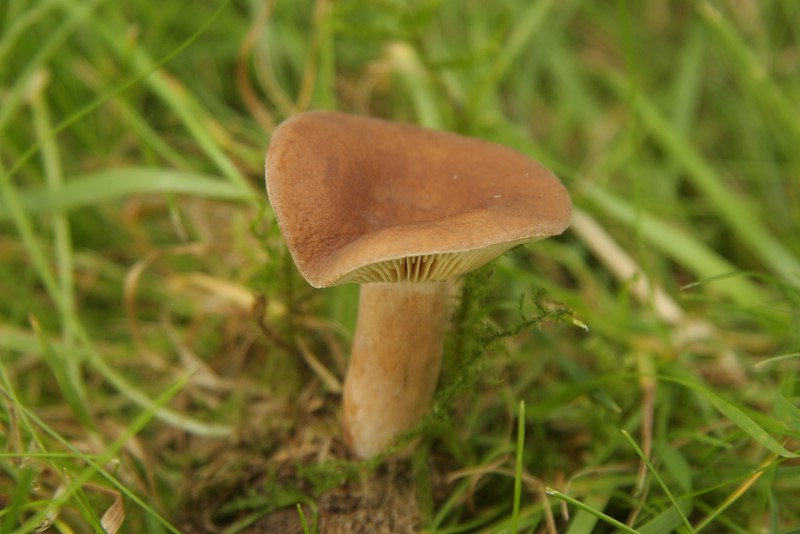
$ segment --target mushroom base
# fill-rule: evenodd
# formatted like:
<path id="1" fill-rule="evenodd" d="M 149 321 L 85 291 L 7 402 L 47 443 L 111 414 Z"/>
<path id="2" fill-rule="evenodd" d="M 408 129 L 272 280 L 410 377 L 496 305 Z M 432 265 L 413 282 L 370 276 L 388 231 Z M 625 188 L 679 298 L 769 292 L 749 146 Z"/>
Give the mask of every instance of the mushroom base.
<path id="1" fill-rule="evenodd" d="M 443 347 L 445 282 L 391 283 L 369 283 L 361 286 L 359 311 L 352 353 L 343 393 L 343 411 L 345 436 L 353 451 L 362 458 L 375 456 L 389 447 L 397 436 L 414 428 L 429 409 L 438 378 Z"/>

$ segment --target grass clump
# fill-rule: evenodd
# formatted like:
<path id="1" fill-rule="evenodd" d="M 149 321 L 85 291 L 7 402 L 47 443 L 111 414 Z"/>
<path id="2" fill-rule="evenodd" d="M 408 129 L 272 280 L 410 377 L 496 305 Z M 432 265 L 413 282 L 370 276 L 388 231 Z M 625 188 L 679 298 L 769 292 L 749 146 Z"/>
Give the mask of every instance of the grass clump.
<path id="1" fill-rule="evenodd" d="M 788 531 L 800 522 L 798 507 L 800 300 L 800 109 L 800 51 L 797 2 L 617 2 L 614 7 L 581 1 L 227 2 L 192 7 L 146 0 L 132 4 L 70 0 L 6 1 L 0 9 L 0 532 L 287 532 L 322 531 L 539 532 Z M 333 108 L 422 124 L 497 141 L 536 157 L 555 170 L 570 189 L 576 208 L 572 229 L 560 237 L 514 250 L 462 281 L 454 293 L 446 360 L 434 411 L 416 435 L 424 437 L 413 459 L 380 463 L 353 463 L 340 436 L 337 409 L 355 315 L 355 288 L 310 289 L 294 271 L 263 192 L 263 156 L 272 130 L 283 118 L 309 108 Z"/>

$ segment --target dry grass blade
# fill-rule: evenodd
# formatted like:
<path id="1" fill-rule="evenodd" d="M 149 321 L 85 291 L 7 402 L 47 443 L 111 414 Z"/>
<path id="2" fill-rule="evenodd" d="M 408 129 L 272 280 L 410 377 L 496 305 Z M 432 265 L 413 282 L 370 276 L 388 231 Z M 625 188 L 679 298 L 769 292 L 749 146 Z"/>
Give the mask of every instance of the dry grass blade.
<path id="1" fill-rule="evenodd" d="M 578 235 L 583 243 L 590 249 L 621 283 L 629 284 L 632 292 L 637 299 L 644 304 L 651 305 L 659 317 L 668 324 L 677 325 L 684 320 L 685 314 L 681 307 L 659 286 L 651 283 L 645 272 L 634 260 L 595 219 L 586 211 L 579 209 L 574 209 L 570 231 Z"/>
<path id="2" fill-rule="evenodd" d="M 118 491 L 104 490 L 113 496 L 113 502 L 102 516 L 100 521 L 106 533 L 111 534 L 117 534 L 125 520 L 126 516 L 123 497 Z"/>
<path id="3" fill-rule="evenodd" d="M 116 534 L 121 527 L 125 519 L 125 510 L 123 501 L 121 496 L 119 494 L 114 503 L 104 514 L 101 519 L 101 523 L 105 531 L 109 534 Z"/>
<path id="4" fill-rule="evenodd" d="M 758 469 L 721 502 L 720 504 L 694 526 L 694 532 L 699 532 L 712 524 L 714 520 L 728 508 L 743 496 L 761 477 L 769 466 L 774 464 L 779 455 L 773 453 L 766 458 L 760 465 Z"/>
<path id="5" fill-rule="evenodd" d="M 472 496 L 476 491 L 478 486 L 487 475 L 499 475 L 513 479 L 516 475 L 516 469 L 500 467 L 511 460 L 511 456 L 503 456 L 486 465 L 461 469 L 450 473 L 447 478 L 449 484 L 461 478 L 470 478 L 470 494 L 467 498 L 473 507 L 475 506 Z M 530 492 L 534 494 L 542 505 L 542 509 L 545 517 L 547 531 L 553 534 L 557 532 L 556 524 L 552 509 L 547 503 L 546 485 L 537 477 L 523 471 L 521 478 Z"/>
<path id="6" fill-rule="evenodd" d="M 313 353 L 308 346 L 302 339 L 298 338 L 296 341 L 299 350 L 305 362 L 322 381 L 331 393 L 338 394 L 342 393 L 342 384 L 338 377 L 327 368 L 323 364 Z"/>

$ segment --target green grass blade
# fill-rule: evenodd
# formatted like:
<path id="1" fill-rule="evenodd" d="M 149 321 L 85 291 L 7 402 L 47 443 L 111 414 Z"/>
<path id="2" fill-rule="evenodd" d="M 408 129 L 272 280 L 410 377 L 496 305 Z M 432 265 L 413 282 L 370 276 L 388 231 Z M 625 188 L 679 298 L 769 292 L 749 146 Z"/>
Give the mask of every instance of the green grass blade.
<path id="1" fill-rule="evenodd" d="M 682 522 L 689 532 L 694 532 L 691 524 L 681 508 L 678 502 L 667 485 L 661 477 L 650 461 L 632 437 L 626 430 L 622 430 L 622 434 L 634 449 L 646 466 L 651 475 L 655 478 L 657 482 L 662 489 L 673 506 L 673 508 L 680 517 Z"/>
<path id="2" fill-rule="evenodd" d="M 17 111 L 24 100 L 32 79 L 46 63 L 59 49 L 71 34 L 79 28 L 96 8 L 106 0 L 94 0 L 84 2 L 70 13 L 59 25 L 42 45 L 37 54 L 27 63 L 25 68 L 13 81 L 13 86 L 0 102 L 0 133 L 5 132 L 9 122 Z"/>
<path id="3" fill-rule="evenodd" d="M 101 523 L 97 513 L 93 509 L 89 498 L 81 485 L 69 471 L 66 471 L 64 476 L 70 489 L 72 489 L 72 497 L 70 500 L 74 505 L 87 525 L 91 527 L 96 534 L 106 534 Z"/>
<path id="4" fill-rule="evenodd" d="M 512 518 L 512 533 L 517 534 L 519 527 L 519 517 L 522 488 L 522 482 L 525 438 L 525 403 L 522 399 L 519 404 L 519 409 L 517 431 L 516 456 L 514 486 L 514 494 Z"/>
<path id="5" fill-rule="evenodd" d="M 0 190 L 21 238 L 30 256 L 34 268 L 40 280 L 58 311 L 61 319 L 75 335 L 77 344 L 84 350 L 89 363 L 107 380 L 133 402 L 148 409 L 153 405 L 152 401 L 147 395 L 132 384 L 121 374 L 112 368 L 104 358 L 97 352 L 91 339 L 77 315 L 71 313 L 63 299 L 57 283 L 49 269 L 48 262 L 36 236 L 28 214 L 23 208 L 16 189 L 10 179 L 10 173 L 4 173 L 0 164 Z M 211 436 L 228 436 L 232 430 L 228 425 L 205 423 L 170 409 L 159 407 L 157 411 L 157 417 L 193 433 Z"/>
<path id="6" fill-rule="evenodd" d="M 137 71 L 149 74 L 141 78 L 144 83 L 179 117 L 190 133 L 209 158 L 232 183 L 244 190 L 250 189 L 248 182 L 231 159 L 224 152 L 210 132 L 210 126 L 214 126 L 214 120 L 191 94 L 177 81 L 167 76 L 160 68 L 175 55 L 198 38 L 230 4 L 231 0 L 224 0 L 202 27 L 165 61 L 152 59 L 148 52 L 140 45 L 130 49 L 126 41 L 119 39 L 119 34 L 125 34 L 122 30 L 114 31 L 109 21 L 93 20 L 96 31 L 117 54 L 124 58 L 128 56 Z M 80 4 L 80 0 L 64 0 L 71 3 L 73 10 Z"/>
<path id="7" fill-rule="evenodd" d="M 246 201 L 255 198 L 251 190 L 245 190 L 220 179 L 203 175 L 167 169 L 147 168 L 130 168 L 128 169 L 112 169 L 81 176 L 72 177 L 60 187 L 57 193 L 45 188 L 33 188 L 18 191 L 16 198 L 22 210 L 30 215 L 78 209 L 133 195 L 170 193 L 188 195 L 217 200 Z M 0 221 L 12 219 L 12 213 L 8 198 L 2 197 L 0 201 Z"/>
<path id="8" fill-rule="evenodd" d="M 716 394 L 703 385 L 675 377 L 659 376 L 659 380 L 664 380 L 680 384 L 701 394 L 715 408 L 755 441 L 768 450 L 784 458 L 799 458 L 799 455 L 788 450 L 777 441 L 765 430 L 742 410 L 735 405 Z"/>
<path id="9" fill-rule="evenodd" d="M 800 358 L 800 352 L 796 352 L 794 353 L 784 354 L 768 358 L 757 363 L 755 367 L 761 367 L 770 365 L 784 361 L 792 359 L 796 359 Z"/>
<path id="10" fill-rule="evenodd" d="M 732 403 L 704 388 L 700 390 L 717 409 L 753 439 L 767 449 L 785 458 L 796 458 L 800 457 L 799 455 L 788 450 L 773 438 L 759 425 L 743 411 Z"/>
<path id="11" fill-rule="evenodd" d="M 798 398 L 794 395 L 795 383 L 795 378 L 793 373 L 786 373 L 783 378 L 783 382 L 780 387 L 776 395 L 773 409 L 776 417 L 779 420 L 790 430 L 794 432 L 800 432 L 800 409 L 792 402 L 791 398 Z"/>
<path id="12" fill-rule="evenodd" d="M 776 120 L 780 121 L 785 129 L 798 141 L 800 141 L 800 110 L 795 102 L 782 91 L 780 86 L 772 79 L 763 61 L 756 56 L 748 45 L 743 36 L 731 22 L 724 15 L 721 10 L 708 1 L 704 1 L 698 4 L 698 10 L 703 19 L 730 53 L 737 66 L 733 71 L 743 80 L 751 96 L 760 101 Z"/>
<path id="13" fill-rule="evenodd" d="M 427 70 L 419 57 L 415 48 L 406 43 L 395 43 L 391 49 L 392 58 L 399 76 L 405 85 L 414 105 L 417 123 L 425 127 L 436 129 L 441 129 L 445 126 L 441 110 L 441 103 L 436 97 L 436 93 L 433 88 L 431 79 L 432 73 Z"/>
<path id="14" fill-rule="evenodd" d="M 44 358 L 58 384 L 64 399 L 74 413 L 79 422 L 89 429 L 95 429 L 91 411 L 88 405 L 85 393 L 82 389 L 83 384 L 74 382 L 72 366 L 69 361 L 79 361 L 79 359 L 58 353 L 56 351 L 43 332 L 36 319 L 32 316 L 31 321 L 34 330 L 38 336 Z"/>
<path id="15" fill-rule="evenodd" d="M 709 203 L 744 245 L 754 252 L 760 260 L 774 272 L 794 284 L 800 285 L 800 260 L 783 245 L 764 224 L 751 203 L 740 196 L 725 182 L 715 168 L 694 148 L 689 139 L 668 122 L 656 104 L 646 94 L 637 94 L 637 98 L 632 103 L 633 109 L 643 128 L 648 131 L 672 158 L 679 165 L 684 169 L 694 185 L 703 192 Z M 620 76 L 609 75 L 607 79 L 620 98 L 624 98 L 627 86 Z"/>
<path id="16" fill-rule="evenodd" d="M 687 231 L 672 225 L 647 213 L 643 213 L 617 195 L 599 185 L 591 183 L 582 183 L 581 190 L 587 198 L 607 215 L 631 228 L 638 227 L 644 240 L 678 262 L 701 279 L 707 279 L 723 274 L 733 273 L 741 269 L 715 252 Z M 729 277 L 715 283 L 714 287 L 728 296 L 739 304 L 752 306 L 766 300 L 758 286 L 741 277 Z"/>
<path id="17" fill-rule="evenodd" d="M 59 196 L 63 181 L 63 172 L 59 147 L 55 139 L 48 136 L 52 126 L 47 100 L 44 95 L 46 89 L 47 77 L 44 71 L 40 71 L 36 85 L 30 92 L 29 99 L 33 114 L 34 128 L 38 142 L 42 146 L 41 155 L 46 181 L 47 189 L 53 196 Z M 76 307 L 73 245 L 69 221 L 65 212 L 55 211 L 51 217 L 54 253 L 58 285 L 65 308 L 71 313 L 75 313 Z M 53 368 L 54 372 L 63 371 L 60 383 L 62 390 L 67 385 L 71 395 L 69 399 L 77 415 L 88 416 L 85 386 L 78 358 L 66 358 L 59 361 L 64 364 Z M 67 323 L 62 323 L 62 338 L 67 345 L 71 345 L 75 334 L 69 330 Z M 48 347 L 50 355 L 53 347 Z M 51 359 L 51 363 L 56 363 L 56 359 Z M 83 419 L 87 424 L 90 419 Z"/>
<path id="18" fill-rule="evenodd" d="M 599 518 L 595 515 L 578 508 L 577 513 L 570 515 L 569 523 L 569 527 L 565 534 L 591 534 L 597 531 L 597 526 Z M 582 501 L 588 508 L 599 510 L 605 509 L 611 499 L 611 495 L 604 492 L 589 493 Z"/>
<path id="19" fill-rule="evenodd" d="M 685 494 L 691 493 L 692 489 L 692 472 L 689 463 L 679 449 L 674 448 L 664 441 L 658 440 L 653 445 L 654 451 L 664 469 L 670 474 L 672 479 L 680 486 L 681 491 Z"/>
<path id="20" fill-rule="evenodd" d="M 52 10 L 62 0 L 42 0 L 31 9 L 25 12 L 20 16 L 15 17 L 14 23 L 4 32 L 0 32 L 0 65 L 4 64 L 15 43 L 25 36 L 27 31 Z"/>
<path id="21" fill-rule="evenodd" d="M 515 18 L 515 24 L 508 38 L 499 52 L 489 71 L 478 83 L 471 99 L 475 108 L 483 103 L 485 99 L 506 75 L 530 41 L 538 34 L 541 28 L 547 21 L 547 16 L 556 4 L 555 0 L 544 0 L 533 3 L 527 4 L 526 9 Z"/>
<path id="22" fill-rule="evenodd" d="M 147 79 L 160 68 L 168 63 L 199 38 L 211 25 L 232 0 L 224 0 L 202 26 L 195 31 L 190 37 L 157 61 L 147 61 L 147 68 L 115 87 L 107 93 L 99 97 L 71 114 L 58 124 L 46 137 L 50 138 L 67 129 L 71 125 L 91 113 L 116 96 L 125 92 Z M 38 143 L 33 145 L 19 157 L 9 169 L 0 168 L 0 182 L 8 182 L 41 147 L 41 139 Z M 86 7 L 72 0 L 67 0 L 72 2 L 72 12 L 83 16 L 83 12 Z M 5 107 L 10 104 L 7 100 L 3 108 L 0 108 L 0 132 L 4 128 L 2 119 Z M 240 185 L 244 180 L 236 170 L 231 178 Z M 31 66 L 38 68 L 44 60 L 31 62 Z M 226 162 L 222 165 L 229 171 L 232 165 Z M 116 45 L 116 41 L 113 37 L 107 35 L 108 39 Z"/>
<path id="23" fill-rule="evenodd" d="M 308 524 L 306 517 L 301 504 L 299 502 L 296 507 L 303 531 L 304 534 L 312 534 Z"/>
<path id="24" fill-rule="evenodd" d="M 0 508 L 0 516 L 3 520 L 0 523 L 0 532 L 6 533 L 12 532 L 18 523 L 18 519 L 25 516 L 23 511 L 33 485 L 36 473 L 34 469 L 30 467 L 26 467 L 18 470 L 15 482 L 15 488 L 10 497 L 5 497 L 2 510 Z"/>
<path id="25" fill-rule="evenodd" d="M 580 501 L 549 487 L 548 486 L 545 490 L 547 494 L 565 502 L 596 517 L 601 520 L 618 529 L 629 534 L 638 534 L 636 530 L 609 516 L 601 511 L 587 505 Z"/>
<path id="26" fill-rule="evenodd" d="M 699 521 L 695 527 L 695 531 L 699 532 L 709 526 L 716 520 L 721 517 L 724 512 L 744 495 L 762 476 L 767 468 L 775 462 L 777 455 L 773 453 L 762 462 L 758 469 L 754 470 L 741 484 L 718 505 L 714 509 L 710 511 L 706 517 Z"/>
<path id="27" fill-rule="evenodd" d="M 687 514 L 691 513 L 693 501 L 689 498 L 678 503 L 678 508 L 672 507 L 666 509 L 645 523 L 637 527 L 639 534 L 671 534 L 675 532 L 683 532 L 679 529 L 684 523 Z"/>
<path id="28" fill-rule="evenodd" d="M 161 524 L 172 532 L 180 532 L 149 505 L 106 470 L 103 466 L 117 456 L 130 439 L 138 434 L 155 416 L 159 407 L 166 405 L 173 397 L 183 389 L 188 381 L 189 375 L 184 375 L 164 390 L 160 396 L 146 409 L 138 414 L 118 437 L 105 450 L 102 454 L 94 458 L 84 454 L 56 432 L 40 418 L 17 401 L 15 395 L 10 395 L 15 401 L 15 406 L 29 419 L 88 466 L 76 474 L 68 488 L 56 498 L 42 511 L 29 517 L 22 526 L 15 531 L 21 533 L 28 532 L 46 518 L 51 508 L 61 506 L 70 499 L 86 483 L 99 474 L 130 500 L 140 506 L 152 516 L 158 519 Z M 8 377 L 2 365 L 0 369 L 6 388 L 10 388 Z"/>

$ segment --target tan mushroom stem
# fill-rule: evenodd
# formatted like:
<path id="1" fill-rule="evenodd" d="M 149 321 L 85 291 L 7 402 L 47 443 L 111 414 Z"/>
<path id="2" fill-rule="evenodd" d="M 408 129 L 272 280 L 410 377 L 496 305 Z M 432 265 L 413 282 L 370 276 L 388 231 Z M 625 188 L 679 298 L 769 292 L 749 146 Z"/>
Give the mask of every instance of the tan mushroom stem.
<path id="1" fill-rule="evenodd" d="M 414 428 L 420 421 L 430 406 L 441 364 L 445 319 L 444 307 L 445 282 L 364 283 L 361 287 L 358 317 L 350 364 L 345 382 L 343 400 L 345 436 L 355 453 L 365 459 L 383 451 L 401 434 Z"/>

